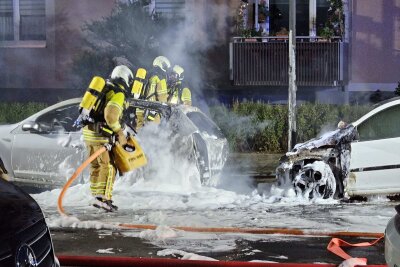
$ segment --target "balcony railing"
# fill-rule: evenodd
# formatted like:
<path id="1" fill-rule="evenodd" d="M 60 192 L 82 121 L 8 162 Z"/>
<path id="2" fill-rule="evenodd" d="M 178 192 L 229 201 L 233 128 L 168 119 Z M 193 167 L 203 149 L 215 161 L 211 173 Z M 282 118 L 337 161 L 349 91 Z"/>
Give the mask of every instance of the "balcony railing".
<path id="1" fill-rule="evenodd" d="M 289 52 L 287 36 L 277 37 L 247 38 L 235 37 L 231 43 L 230 50 L 230 63 L 231 79 L 235 85 L 252 85 L 283 86 L 288 85 L 288 56 Z M 315 37 L 296 37 L 296 81 L 298 86 L 340 86 L 344 84 L 343 73 L 343 65 L 344 45 L 339 38 L 333 38 L 329 42 L 321 38 Z"/>

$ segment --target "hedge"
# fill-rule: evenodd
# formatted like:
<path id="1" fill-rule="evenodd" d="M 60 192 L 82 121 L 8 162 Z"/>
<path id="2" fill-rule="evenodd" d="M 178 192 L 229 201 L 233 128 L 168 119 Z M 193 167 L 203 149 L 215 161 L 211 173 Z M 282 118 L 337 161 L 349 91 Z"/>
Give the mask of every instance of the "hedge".
<path id="1" fill-rule="evenodd" d="M 0 103 L 0 124 L 6 124 L 15 123 L 20 121 L 41 110 L 48 106 L 47 105 L 43 103 L 37 103 L 31 102 L 29 103 Z"/>
<path id="2" fill-rule="evenodd" d="M 287 105 L 275 105 L 258 102 L 243 102 L 241 103 L 236 101 L 230 107 L 224 106 L 214 106 L 210 108 L 210 113 L 212 118 L 221 129 L 227 138 L 232 151 L 241 152 L 264 152 L 279 153 L 287 151 L 288 113 Z M 302 142 L 318 136 L 327 131 L 336 129 L 337 125 L 340 120 L 347 122 L 351 122 L 362 116 L 371 109 L 371 106 L 365 105 L 333 105 L 316 103 L 312 104 L 311 103 L 298 105 L 297 116 L 297 142 Z"/>

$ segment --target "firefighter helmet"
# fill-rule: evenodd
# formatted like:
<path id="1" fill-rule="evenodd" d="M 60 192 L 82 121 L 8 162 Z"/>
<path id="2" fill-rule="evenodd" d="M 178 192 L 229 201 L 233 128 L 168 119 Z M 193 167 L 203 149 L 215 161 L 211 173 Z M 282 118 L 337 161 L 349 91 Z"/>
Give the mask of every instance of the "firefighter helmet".
<path id="1" fill-rule="evenodd" d="M 162 71 L 166 72 L 171 66 L 170 62 L 166 57 L 162 56 L 159 56 L 155 58 L 153 62 L 153 66 L 156 67 L 160 68 Z"/>
<path id="2" fill-rule="evenodd" d="M 177 65 L 175 65 L 172 70 L 174 74 L 178 75 L 177 76 L 177 78 L 180 82 L 181 81 L 184 79 L 184 70 L 181 66 Z"/>
<path id="3" fill-rule="evenodd" d="M 111 74 L 111 79 L 116 79 L 114 80 L 121 79 L 125 82 L 125 83 L 128 88 L 130 88 L 133 82 L 134 77 L 132 72 L 127 66 L 123 65 L 119 65 L 114 68 Z"/>

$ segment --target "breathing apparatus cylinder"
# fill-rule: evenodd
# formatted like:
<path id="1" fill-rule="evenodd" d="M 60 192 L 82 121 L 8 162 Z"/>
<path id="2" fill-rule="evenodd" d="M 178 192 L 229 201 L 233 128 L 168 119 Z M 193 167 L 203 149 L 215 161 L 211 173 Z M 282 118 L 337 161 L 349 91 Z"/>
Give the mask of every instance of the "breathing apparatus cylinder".
<path id="1" fill-rule="evenodd" d="M 144 84 L 147 72 L 145 69 L 141 68 L 139 68 L 136 73 L 135 79 L 133 83 L 131 93 L 134 97 L 136 99 L 138 99 L 140 97 Z"/>
<path id="2" fill-rule="evenodd" d="M 122 173 L 130 172 L 147 164 L 147 159 L 142 149 L 137 141 L 130 135 L 127 139 L 127 144 L 123 145 L 119 144 L 119 142 L 116 142 L 112 149 L 114 157 L 114 161 L 118 170 Z"/>
<path id="3" fill-rule="evenodd" d="M 80 106 L 81 113 L 88 116 L 91 110 L 94 108 L 98 101 L 99 97 L 101 94 L 103 89 L 104 89 L 106 82 L 104 79 L 98 76 L 94 76 L 92 80 L 81 101 Z"/>

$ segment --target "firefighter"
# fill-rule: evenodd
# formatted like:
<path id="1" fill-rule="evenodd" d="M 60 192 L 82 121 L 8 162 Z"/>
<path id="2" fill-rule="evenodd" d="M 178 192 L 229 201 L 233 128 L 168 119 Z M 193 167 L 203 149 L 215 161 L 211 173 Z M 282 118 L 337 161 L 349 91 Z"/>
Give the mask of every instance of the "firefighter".
<path id="1" fill-rule="evenodd" d="M 183 104 L 191 106 L 192 104 L 191 97 L 191 93 L 190 89 L 186 86 L 185 86 L 183 82 L 184 78 L 184 70 L 181 66 L 177 65 L 175 65 L 172 69 L 171 73 L 168 77 L 168 91 L 167 102 L 173 104 Z"/>
<path id="2" fill-rule="evenodd" d="M 105 94 L 93 123 L 86 125 L 83 129 L 83 135 L 86 146 L 90 156 L 113 138 L 122 145 L 127 144 L 127 139 L 123 131 L 121 120 L 126 104 L 126 95 L 131 87 L 134 79 L 133 73 L 127 66 L 119 65 L 114 68 L 112 72 L 109 80 L 107 80 L 104 86 Z M 92 162 L 90 168 L 90 189 L 94 199 L 92 205 L 97 208 L 102 208 L 110 212 L 115 211 L 119 208 L 113 204 L 112 198 L 112 194 L 117 168 L 113 160 L 112 151 L 103 153 Z"/>
<path id="3" fill-rule="evenodd" d="M 150 101 L 154 101 L 166 103 L 168 98 L 167 79 L 167 74 L 171 66 L 170 62 L 167 57 L 161 56 L 157 56 L 153 61 L 153 69 L 151 73 L 147 84 L 144 90 L 142 90 L 142 94 L 140 98 Z M 149 121 L 160 122 L 160 116 L 154 112 L 148 110 L 136 109 L 136 116 L 137 117 L 136 124 L 136 130 L 138 130 L 144 125 L 145 121 Z"/>

